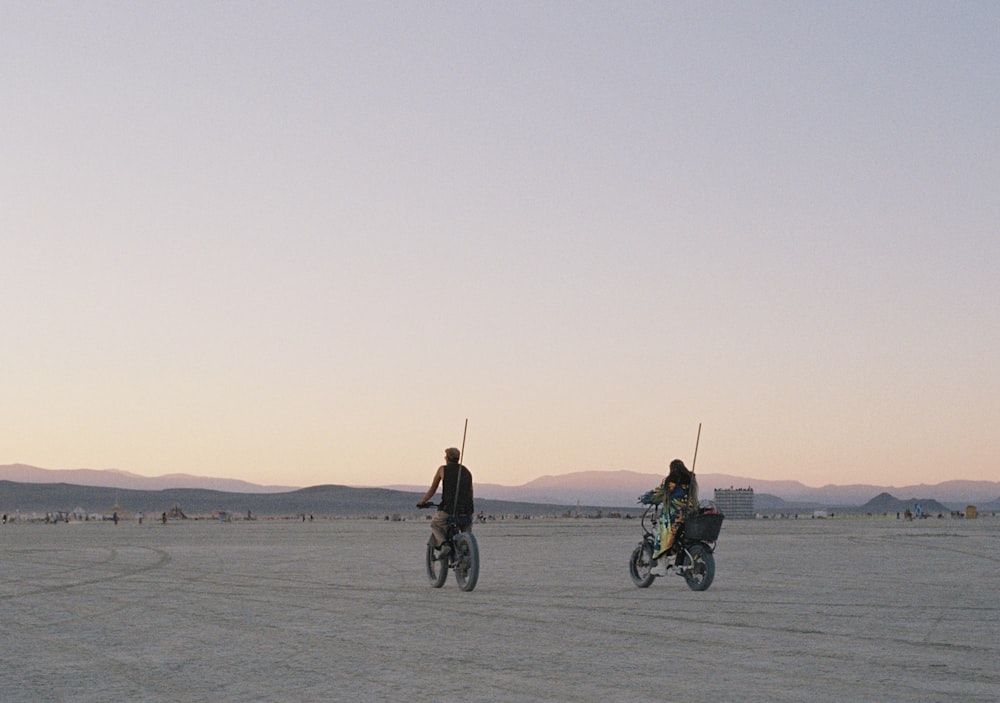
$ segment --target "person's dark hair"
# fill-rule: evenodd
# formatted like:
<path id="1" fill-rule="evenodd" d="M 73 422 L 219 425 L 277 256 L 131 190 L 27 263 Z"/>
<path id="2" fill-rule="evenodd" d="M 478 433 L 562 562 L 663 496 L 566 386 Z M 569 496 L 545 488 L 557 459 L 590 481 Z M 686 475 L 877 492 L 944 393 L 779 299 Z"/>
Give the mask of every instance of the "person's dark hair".
<path id="1" fill-rule="evenodd" d="M 691 473 L 680 459 L 675 459 L 670 464 L 670 469 L 666 481 L 682 485 L 686 485 L 690 484 L 691 477 Z"/>

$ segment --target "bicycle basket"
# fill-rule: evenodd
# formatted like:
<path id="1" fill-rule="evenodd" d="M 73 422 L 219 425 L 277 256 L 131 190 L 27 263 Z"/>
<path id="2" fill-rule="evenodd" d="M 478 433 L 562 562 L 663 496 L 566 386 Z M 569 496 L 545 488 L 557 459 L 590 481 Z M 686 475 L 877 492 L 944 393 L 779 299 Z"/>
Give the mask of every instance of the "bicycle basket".
<path id="1" fill-rule="evenodd" d="M 725 516 L 720 513 L 715 514 L 704 514 L 691 517 L 686 520 L 684 524 L 684 537 L 689 540 L 709 541 L 713 541 L 717 540 Z"/>

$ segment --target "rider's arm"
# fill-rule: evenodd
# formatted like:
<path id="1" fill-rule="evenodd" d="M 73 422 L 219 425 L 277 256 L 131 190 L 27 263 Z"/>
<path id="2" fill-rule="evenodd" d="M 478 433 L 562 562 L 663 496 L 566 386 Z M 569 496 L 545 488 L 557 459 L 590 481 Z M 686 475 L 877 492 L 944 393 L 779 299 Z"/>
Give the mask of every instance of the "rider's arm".
<path id="1" fill-rule="evenodd" d="M 663 503 L 669 495 L 669 490 L 667 482 L 665 480 L 652 491 L 652 504 L 658 504 Z"/>
<path id="2" fill-rule="evenodd" d="M 443 466 L 438 468 L 433 478 L 431 486 L 418 503 L 417 505 L 421 506 L 431 500 L 437 491 L 443 477 Z"/>

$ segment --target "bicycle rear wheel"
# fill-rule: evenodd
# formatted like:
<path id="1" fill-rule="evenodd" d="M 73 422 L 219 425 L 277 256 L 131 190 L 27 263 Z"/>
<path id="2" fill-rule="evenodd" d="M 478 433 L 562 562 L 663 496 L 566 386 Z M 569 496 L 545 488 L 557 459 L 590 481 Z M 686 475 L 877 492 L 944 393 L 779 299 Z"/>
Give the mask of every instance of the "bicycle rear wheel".
<path id="1" fill-rule="evenodd" d="M 683 550 L 678 559 L 681 563 L 681 573 L 683 574 L 689 588 L 696 591 L 703 591 L 708 589 L 714 580 L 715 568 L 714 554 L 705 545 L 697 543 Z"/>
<path id="2" fill-rule="evenodd" d="M 464 532 L 458 534 L 454 539 L 456 553 L 454 566 L 456 582 L 463 591 L 472 591 L 477 584 L 479 572 L 479 553 L 477 541 L 471 532 Z"/>

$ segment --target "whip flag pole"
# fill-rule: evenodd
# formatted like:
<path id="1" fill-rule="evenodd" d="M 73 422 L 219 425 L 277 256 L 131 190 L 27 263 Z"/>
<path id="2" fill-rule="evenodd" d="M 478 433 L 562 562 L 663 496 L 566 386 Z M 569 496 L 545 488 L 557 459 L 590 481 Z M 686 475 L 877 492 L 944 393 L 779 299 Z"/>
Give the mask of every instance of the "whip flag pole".
<path id="1" fill-rule="evenodd" d="M 696 441 L 696 445 L 694 453 L 694 457 L 692 463 L 691 471 L 693 474 L 697 458 L 698 448 L 700 441 L 700 434 L 702 426 L 702 423 L 699 423 Z"/>
<path id="2" fill-rule="evenodd" d="M 691 485 L 688 496 L 688 503 L 687 510 L 697 509 L 698 496 L 697 498 L 697 481 L 695 477 L 695 467 L 700 439 L 702 423 L 699 422 L 694 455 L 690 471 L 691 475 Z"/>
<path id="3" fill-rule="evenodd" d="M 468 424 L 468 419 L 466 417 L 463 432 L 463 437 L 461 446 L 460 453 L 459 463 L 461 463 L 464 455 L 464 448 L 466 439 Z"/>
<path id="4" fill-rule="evenodd" d="M 460 452 L 458 474 L 457 474 L 455 490 L 455 497 L 453 515 L 457 516 L 458 512 L 459 494 L 459 488 L 461 483 L 462 473 L 462 462 L 464 455 L 464 448 L 466 439 L 468 423 L 468 419 L 466 417 L 463 432 L 463 437 Z"/>

